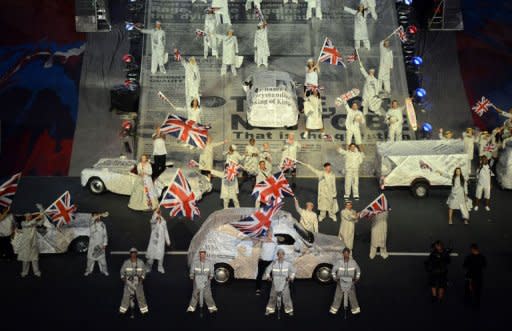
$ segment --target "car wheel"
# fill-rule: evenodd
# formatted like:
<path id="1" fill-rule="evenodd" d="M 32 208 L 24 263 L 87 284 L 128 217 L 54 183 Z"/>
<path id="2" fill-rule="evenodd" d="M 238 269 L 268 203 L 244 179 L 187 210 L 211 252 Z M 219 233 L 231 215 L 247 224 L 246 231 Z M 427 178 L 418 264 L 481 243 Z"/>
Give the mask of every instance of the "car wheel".
<path id="1" fill-rule="evenodd" d="M 429 187 L 428 183 L 423 181 L 418 181 L 420 182 L 416 182 L 411 186 L 411 190 L 414 197 L 420 199 L 424 198 L 428 196 Z"/>
<path id="2" fill-rule="evenodd" d="M 332 273 L 332 265 L 328 264 L 320 264 L 315 268 L 312 279 L 313 277 L 318 283 L 322 284 L 326 284 L 331 282 L 332 280 L 331 271 Z"/>
<path id="3" fill-rule="evenodd" d="M 82 236 L 73 240 L 71 244 L 70 245 L 71 250 L 76 253 L 82 254 L 87 252 L 88 251 L 89 241 L 89 237 L 83 236 Z"/>
<path id="4" fill-rule="evenodd" d="M 94 177 L 95 178 L 91 178 L 88 183 L 88 187 L 91 193 L 96 194 L 100 194 L 104 192 L 105 190 L 105 186 L 103 182 L 100 178 Z"/>
<path id="5" fill-rule="evenodd" d="M 220 263 L 215 265 L 214 270 L 214 277 L 215 281 L 219 284 L 227 284 L 233 280 L 234 274 L 232 267 L 227 264 L 223 263 Z"/>

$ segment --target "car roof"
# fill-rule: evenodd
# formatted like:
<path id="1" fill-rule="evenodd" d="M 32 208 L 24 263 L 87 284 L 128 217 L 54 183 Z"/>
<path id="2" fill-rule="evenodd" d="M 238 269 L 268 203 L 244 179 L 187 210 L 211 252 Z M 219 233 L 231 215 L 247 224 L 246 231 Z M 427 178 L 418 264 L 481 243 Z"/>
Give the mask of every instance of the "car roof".
<path id="1" fill-rule="evenodd" d="M 287 72 L 279 71 L 265 71 L 263 72 L 259 72 L 254 74 L 252 78 L 253 86 L 259 88 L 272 87 L 276 87 L 276 81 L 283 81 L 287 82 L 292 81 L 291 77 Z"/>
<path id="2" fill-rule="evenodd" d="M 94 164 L 94 167 L 129 167 L 134 165 L 138 162 L 137 161 L 132 159 L 110 158 L 103 158 L 99 160 Z"/>

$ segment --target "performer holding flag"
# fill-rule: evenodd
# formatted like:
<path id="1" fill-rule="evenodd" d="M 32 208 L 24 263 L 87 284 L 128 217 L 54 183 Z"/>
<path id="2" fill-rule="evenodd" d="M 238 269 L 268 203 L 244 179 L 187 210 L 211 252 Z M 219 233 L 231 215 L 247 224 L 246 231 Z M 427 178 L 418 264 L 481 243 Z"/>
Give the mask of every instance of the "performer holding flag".
<path id="1" fill-rule="evenodd" d="M 380 249 L 380 254 L 382 258 L 386 259 L 389 255 L 386 248 L 387 234 L 387 220 L 391 209 L 385 195 L 381 194 L 365 208 L 359 213 L 359 218 L 367 217 L 372 222 L 371 227 L 371 241 L 369 258 L 372 259 L 376 256 L 377 250 Z"/>
<path id="2" fill-rule="evenodd" d="M 181 169 L 179 167 L 174 177 L 163 196 L 159 208 L 160 206 L 170 210 L 170 216 L 173 217 L 181 216 L 193 220 L 195 216 L 200 216 L 200 211 L 197 206 L 195 194 L 192 190 Z"/>

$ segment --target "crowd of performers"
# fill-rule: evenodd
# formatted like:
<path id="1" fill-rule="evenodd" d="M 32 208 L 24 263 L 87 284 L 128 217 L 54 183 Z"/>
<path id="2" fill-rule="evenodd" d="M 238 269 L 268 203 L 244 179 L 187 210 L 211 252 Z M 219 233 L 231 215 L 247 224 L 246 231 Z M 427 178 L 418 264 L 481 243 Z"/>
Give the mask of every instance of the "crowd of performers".
<path id="1" fill-rule="evenodd" d="M 379 43 L 380 57 L 378 77 L 374 68 L 366 69 L 359 57 L 360 69 L 365 79 L 361 105 L 340 100 L 347 113 L 346 126 L 347 130 L 346 143 L 336 150 L 345 160 L 344 207 L 340 214 L 341 220 L 339 235 L 345 245 L 341 257 L 332 267 L 332 278 L 338 282 L 330 313 L 336 314 L 343 300 L 350 303 L 352 313 L 357 314 L 360 310 L 354 287 L 362 273 L 352 255 L 355 227 L 360 215 L 353 208 L 350 198 L 359 200 L 359 168 L 364 161 L 362 128 L 368 111 L 383 116 L 389 127 L 388 136 L 389 141 L 402 140 L 403 108 L 397 100 L 393 100 L 385 113 L 381 113 L 383 96 L 391 95 L 390 77 L 393 66 L 393 55 L 389 37 Z M 281 147 L 281 160 L 273 160 L 269 144 L 263 143 L 260 148 L 253 138 L 240 154 L 235 145 L 228 145 L 223 169 L 214 168 L 214 150 L 229 143 L 225 141 L 214 142 L 210 135 L 198 161 L 198 170 L 208 177 L 219 177 L 221 181 L 220 197 L 224 208 L 240 207 L 238 175 L 226 176 L 226 169 L 234 165 L 243 170 L 244 178 L 252 178 L 254 186 L 272 176 L 275 167 L 291 175 L 292 187 L 295 187 L 296 167 L 300 166 L 314 174 L 318 179 L 317 213 L 313 202 L 306 202 L 303 208 L 296 198 L 295 207 L 303 228 L 318 234 L 318 223 L 328 218 L 337 223 L 339 208 L 335 174 L 329 161 L 318 169 L 298 159 L 297 155 L 302 146 L 291 131 Z M 119 311 L 125 314 L 137 299 L 141 314 L 149 311 L 145 298 L 143 284 L 146 276 L 156 260 L 158 273 L 166 272 L 163 265 L 165 249 L 170 243 L 166 222 L 159 208 L 158 195 L 153 186 L 153 179 L 165 170 L 166 154 L 165 135 L 157 128 L 153 136 L 153 166 L 147 155 L 142 155 L 136 169 L 138 176 L 127 207 L 136 210 L 155 210 L 150 221 L 151 231 L 145 262 L 139 257 L 137 249 L 131 248 L 129 258 L 123 263 L 120 274 L 125 286 Z M 464 221 L 467 225 L 472 204 L 478 210 L 481 198 L 485 199 L 485 210 L 490 211 L 492 165 L 506 141 L 512 139 L 512 112 L 499 111 L 507 119 L 504 125 L 490 133 L 485 131 L 475 134 L 470 127 L 462 135 L 468 159 L 473 160 L 475 144 L 478 150 L 479 164 L 475 172 L 468 168 L 468 173 L 476 173 L 477 182 L 474 204 L 468 198 L 468 178 L 464 178 L 462 169 L 458 168 L 454 171 L 451 192 L 447 202 L 451 225 L 453 210 L 461 210 Z M 285 313 L 293 315 L 293 307 L 289 287 L 295 276 L 294 266 L 285 257 L 270 229 L 264 237 L 257 239 L 262 243 L 256 283 L 256 293 L 261 294 L 261 279 L 269 279 L 272 283 L 266 314 L 274 314 L 278 295 L 282 298 Z M 217 33 L 219 24 L 231 24 L 226 0 L 213 0 L 205 16 L 204 31 L 204 57 L 222 58 L 221 75 L 226 75 L 228 66 L 234 77 L 239 64 L 238 41 L 233 29 L 229 28 L 225 36 Z M 189 275 L 193 282 L 193 293 L 187 311 L 192 313 L 203 299 L 211 313 L 218 311 L 210 288 L 214 267 L 208 259 L 206 250 L 202 248 L 191 266 Z M 311 59 L 306 63 L 304 89 L 304 112 L 306 116 L 306 129 L 302 136 L 306 138 L 311 130 L 323 130 L 321 102 L 319 90 L 320 64 Z M 31 264 L 35 276 L 40 277 L 38 245 L 36 239 L 36 229 L 43 221 L 43 214 L 26 214 L 21 224 L 22 236 L 17 236 L 18 260 L 22 262 L 22 277 L 28 276 Z M 85 277 L 92 273 L 96 262 L 103 274 L 109 276 L 105 253 L 108 242 L 106 226 L 101 219 L 109 214 L 99 213 L 92 215 Z M 174 52 L 185 69 L 187 118 L 201 124 L 200 89 L 201 77 L 196 59 L 192 57 L 186 60 Z M 369 50 L 371 46 L 366 25 L 368 18 L 378 19 L 374 0 L 362 0 L 357 9 L 345 7 L 345 11 L 354 15 L 354 45 L 357 51 L 361 46 Z M 156 22 L 154 29 L 138 29 L 151 37 L 151 73 L 166 72 L 166 36 L 160 22 Z M 433 297 L 442 297 L 446 286 L 445 273 L 450 254 L 437 242 L 426 266 L 438 273 L 431 278 Z M 386 240 L 388 211 L 372 216 L 370 259 L 375 258 L 378 249 L 382 258 L 387 259 Z M 268 24 L 262 19 L 254 34 L 255 63 L 268 68 L 269 47 L 267 34 Z M 15 231 L 14 219 L 7 209 L 3 214 L 1 223 L 2 253 L 14 257 L 5 240 Z M 307 0 L 307 18 L 322 19 L 321 0 Z M 468 270 L 483 270 L 486 261 L 478 256 L 468 258 L 465 265 Z M 246 9 L 261 12 L 261 0 L 247 0 Z M 439 131 L 439 139 L 456 139 L 451 131 Z M 478 247 L 474 246 L 471 255 L 479 255 Z M 257 197 L 255 207 L 260 207 L 261 201 Z M 283 4 L 299 2 L 283 0 Z M 292 162 L 291 166 L 284 167 L 286 162 Z"/>

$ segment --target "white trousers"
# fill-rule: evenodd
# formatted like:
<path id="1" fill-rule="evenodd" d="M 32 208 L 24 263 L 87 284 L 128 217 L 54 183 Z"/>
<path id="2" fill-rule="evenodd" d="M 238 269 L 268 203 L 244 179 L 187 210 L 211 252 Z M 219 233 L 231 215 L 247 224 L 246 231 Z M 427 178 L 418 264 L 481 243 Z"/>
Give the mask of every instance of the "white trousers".
<path id="1" fill-rule="evenodd" d="M 354 138 L 356 146 L 362 144 L 362 140 L 361 133 L 360 129 L 347 129 L 346 134 L 346 143 L 348 146 L 351 142 L 352 144 L 352 138 Z"/>
<path id="2" fill-rule="evenodd" d="M 402 125 L 398 124 L 399 125 L 392 124 L 389 126 L 388 137 L 388 141 L 401 141 L 402 139 Z"/>
<path id="3" fill-rule="evenodd" d="M 232 200 L 235 208 L 239 208 L 240 207 L 240 203 L 239 202 L 238 197 L 235 197 L 231 199 L 223 199 L 223 203 L 224 209 L 230 208 L 229 207 L 229 202 Z"/>
<path id="4" fill-rule="evenodd" d="M 40 275 L 40 272 L 38 260 L 34 260 L 29 262 L 27 261 L 22 261 L 22 271 L 21 275 L 23 276 L 27 276 L 29 272 L 30 268 L 30 264 L 32 264 L 32 269 L 34 274 L 36 275 Z"/>
<path id="5" fill-rule="evenodd" d="M 97 260 L 91 259 L 87 259 L 86 273 L 92 273 L 94 269 L 95 264 L 97 261 L 99 268 L 100 272 L 105 274 L 106 273 L 108 272 L 106 258 L 104 254 L 102 257 L 101 257 Z"/>
<path id="6" fill-rule="evenodd" d="M 387 94 L 391 93 L 390 73 L 388 73 L 385 75 L 381 75 L 381 73 L 379 73 L 378 82 L 378 87 L 379 89 L 383 89 Z"/>
<path id="7" fill-rule="evenodd" d="M 315 15 L 318 19 L 322 19 L 322 15 L 321 4 L 319 0 L 316 1 L 315 11 Z M 306 19 L 311 19 L 312 17 L 312 11 L 313 7 L 308 3 L 306 15 Z"/>
<path id="8" fill-rule="evenodd" d="M 335 212 L 329 211 L 321 210 L 319 216 L 319 221 L 323 221 L 326 217 L 327 216 L 333 220 L 333 221 L 337 222 L 337 217 Z"/>
<path id="9" fill-rule="evenodd" d="M 164 54 L 158 55 L 152 54 L 151 59 L 151 72 L 152 74 L 156 74 L 157 70 L 165 74 L 166 72 L 166 70 L 164 64 Z"/>
<path id="10" fill-rule="evenodd" d="M 255 51 L 255 62 L 257 66 L 264 65 L 266 67 L 268 67 L 268 56 L 261 56 L 258 51 Z"/>
<path id="11" fill-rule="evenodd" d="M 359 196 L 359 182 L 358 169 L 346 169 L 345 180 L 345 192 L 344 197 L 346 198 L 350 197 L 351 193 L 352 193 L 354 198 L 358 198 Z"/>
<path id="12" fill-rule="evenodd" d="M 221 69 L 221 76 L 227 75 L 226 74 L 228 65 L 222 64 Z M 229 65 L 231 69 L 233 76 L 235 76 L 237 75 L 237 71 L 235 65 Z"/>
<path id="13" fill-rule="evenodd" d="M 490 199 L 491 194 L 490 193 L 491 188 L 490 185 L 482 185 L 478 184 L 476 188 L 476 190 L 475 197 L 478 199 L 482 199 L 482 195 L 485 199 Z"/>
<path id="14" fill-rule="evenodd" d="M 370 41 L 367 39 L 363 39 L 365 40 L 355 40 L 355 49 L 360 49 L 360 45 L 362 41 L 363 44 L 363 47 L 369 50 L 370 50 Z"/>

